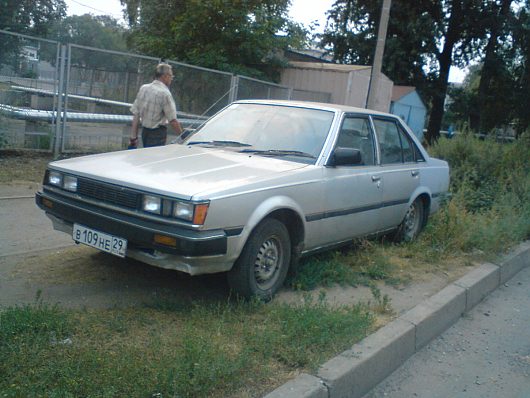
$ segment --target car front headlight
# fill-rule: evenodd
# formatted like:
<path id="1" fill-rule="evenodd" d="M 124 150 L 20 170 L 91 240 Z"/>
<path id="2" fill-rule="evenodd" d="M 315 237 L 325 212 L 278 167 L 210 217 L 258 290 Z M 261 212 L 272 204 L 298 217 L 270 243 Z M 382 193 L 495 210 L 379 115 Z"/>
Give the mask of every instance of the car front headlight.
<path id="1" fill-rule="evenodd" d="M 174 217 L 183 219 L 188 221 L 192 221 L 193 219 L 194 209 L 194 205 L 191 203 L 179 202 L 175 202 L 174 207 L 173 215 Z"/>
<path id="2" fill-rule="evenodd" d="M 189 222 L 196 225 L 203 225 L 205 221 L 209 206 L 209 202 L 197 203 L 174 200 L 153 195 L 143 195 L 142 204 L 142 209 L 143 211 L 167 217 L 173 217 L 173 218 Z"/>
<path id="3" fill-rule="evenodd" d="M 156 196 L 150 195 L 144 195 L 143 197 L 143 201 L 142 208 L 144 211 L 157 214 L 161 214 L 161 202 L 162 204 L 161 198 Z"/>
<path id="4" fill-rule="evenodd" d="M 54 171 L 50 171 L 48 177 L 48 183 L 55 186 L 63 188 L 62 187 L 63 176 L 61 173 Z"/>
<path id="5" fill-rule="evenodd" d="M 77 190 L 77 178 L 73 176 L 65 175 L 63 178 L 63 188 L 69 191 L 76 192 Z"/>

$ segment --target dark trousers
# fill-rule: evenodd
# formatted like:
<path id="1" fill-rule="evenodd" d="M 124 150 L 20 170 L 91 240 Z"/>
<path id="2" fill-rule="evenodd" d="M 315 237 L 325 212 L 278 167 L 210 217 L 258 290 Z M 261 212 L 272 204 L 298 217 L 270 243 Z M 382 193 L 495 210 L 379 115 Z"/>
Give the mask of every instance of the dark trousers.
<path id="1" fill-rule="evenodd" d="M 166 126 L 159 126 L 159 127 L 152 129 L 147 128 L 142 126 L 142 139 L 143 147 L 162 146 L 166 144 L 167 130 Z"/>

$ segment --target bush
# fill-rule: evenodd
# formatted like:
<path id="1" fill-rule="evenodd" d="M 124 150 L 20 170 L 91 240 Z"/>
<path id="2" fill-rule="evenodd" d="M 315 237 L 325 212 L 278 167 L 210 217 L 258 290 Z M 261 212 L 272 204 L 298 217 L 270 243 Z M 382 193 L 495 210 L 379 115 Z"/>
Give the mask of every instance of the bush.
<path id="1" fill-rule="evenodd" d="M 449 140 L 441 139 L 437 145 L 431 148 L 432 155 L 447 160 L 451 168 L 451 188 L 452 198 L 432 220 L 424 238 L 430 245 L 445 252 L 456 251 L 468 252 L 477 249 L 491 255 L 504 251 L 515 244 L 530 237 L 530 207 L 529 203 L 530 193 L 530 136 L 523 136 L 514 144 L 503 144 L 488 140 L 479 140 L 470 135 L 465 135 Z"/>

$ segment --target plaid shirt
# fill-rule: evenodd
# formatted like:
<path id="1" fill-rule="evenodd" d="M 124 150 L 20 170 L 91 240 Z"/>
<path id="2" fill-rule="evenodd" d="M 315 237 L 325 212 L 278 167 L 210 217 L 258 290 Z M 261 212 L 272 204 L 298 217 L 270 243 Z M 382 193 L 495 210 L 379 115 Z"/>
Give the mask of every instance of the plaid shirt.
<path id="1" fill-rule="evenodd" d="M 155 80 L 151 83 L 142 85 L 132 106 L 130 109 L 133 114 L 139 116 L 142 126 L 151 129 L 156 128 L 162 125 L 167 125 L 169 121 L 176 120 L 177 116 L 175 103 L 171 94 L 167 86 L 159 80 Z"/>

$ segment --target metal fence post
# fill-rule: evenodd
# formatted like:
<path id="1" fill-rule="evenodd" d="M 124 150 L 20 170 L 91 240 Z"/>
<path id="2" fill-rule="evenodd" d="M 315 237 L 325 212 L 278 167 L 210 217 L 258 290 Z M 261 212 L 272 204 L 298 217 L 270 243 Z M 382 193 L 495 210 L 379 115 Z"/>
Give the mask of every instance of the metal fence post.
<path id="1" fill-rule="evenodd" d="M 64 85 L 65 83 L 64 90 L 64 105 L 62 118 L 61 141 L 61 151 L 64 152 L 65 150 L 65 140 L 67 124 L 68 95 L 69 89 L 70 74 L 71 68 L 72 45 L 68 43 L 67 50 L 65 72 Z"/>
<path id="2" fill-rule="evenodd" d="M 59 82 L 57 92 L 57 111 L 55 115 L 55 131 L 53 151 L 53 155 L 56 159 L 60 153 L 62 145 L 61 139 L 62 123 L 62 117 L 64 97 L 64 81 L 66 54 L 66 45 L 61 45 L 60 51 L 59 74 Z"/>
<path id="3" fill-rule="evenodd" d="M 237 100 L 238 96 L 239 78 L 240 77 L 236 75 L 232 75 L 230 89 L 229 99 L 229 103 L 231 103 Z"/>

